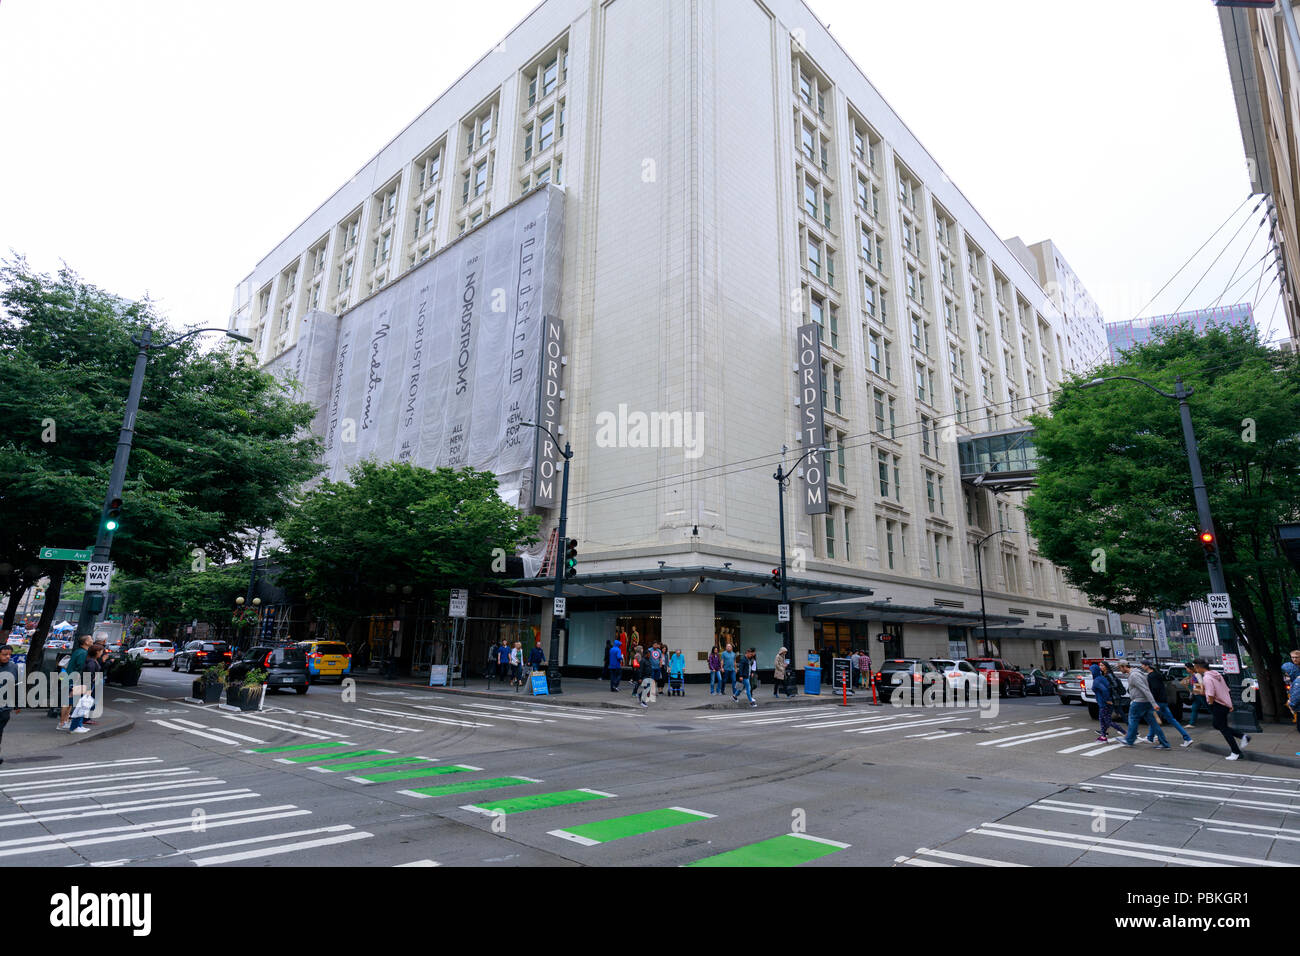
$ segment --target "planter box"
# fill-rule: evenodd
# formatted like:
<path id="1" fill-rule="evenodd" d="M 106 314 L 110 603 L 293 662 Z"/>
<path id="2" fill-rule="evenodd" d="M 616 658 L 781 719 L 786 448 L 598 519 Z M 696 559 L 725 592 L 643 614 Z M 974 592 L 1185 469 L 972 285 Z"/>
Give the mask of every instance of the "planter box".
<path id="1" fill-rule="evenodd" d="M 227 688 L 226 699 L 229 705 L 236 706 L 242 711 L 260 711 L 264 688 L 260 685 L 252 688 L 246 688 L 241 685 L 232 685 Z"/>
<path id="2" fill-rule="evenodd" d="M 197 679 L 193 682 L 192 689 L 192 697 L 205 703 L 216 703 L 220 701 L 223 690 L 223 685 L 215 683 L 206 683 Z"/>

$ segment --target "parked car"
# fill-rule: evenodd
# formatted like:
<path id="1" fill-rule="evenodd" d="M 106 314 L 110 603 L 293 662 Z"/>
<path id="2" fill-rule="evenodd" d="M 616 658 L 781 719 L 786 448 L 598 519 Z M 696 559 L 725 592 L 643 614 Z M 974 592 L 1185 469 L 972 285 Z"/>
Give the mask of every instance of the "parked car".
<path id="1" fill-rule="evenodd" d="M 307 663 L 307 672 L 313 682 L 323 682 L 327 680 L 340 683 L 351 671 L 351 653 L 346 644 L 338 641 L 302 641 L 298 646 L 305 652 Z"/>
<path id="2" fill-rule="evenodd" d="M 148 639 L 137 643 L 127 648 L 127 656 L 140 659 L 146 664 L 153 664 L 159 666 L 170 664 L 176 655 L 175 647 L 170 640 Z"/>
<path id="3" fill-rule="evenodd" d="M 232 656 L 229 646 L 224 642 L 216 641 L 192 640 L 173 655 L 172 662 L 172 670 L 191 673 L 209 666 L 229 664 Z"/>
<path id="4" fill-rule="evenodd" d="M 1060 676 L 1054 679 L 1055 691 L 1062 704 L 1068 705 L 1074 701 L 1083 702 L 1083 693 L 1085 685 L 1085 680 L 1089 675 L 1089 671 L 1075 669 L 1062 672 Z"/>
<path id="5" fill-rule="evenodd" d="M 1111 674 L 1112 682 L 1118 682 L 1121 689 L 1118 695 L 1112 695 L 1112 711 L 1121 715 L 1126 714 L 1131 700 L 1128 695 L 1128 682 L 1118 669 L 1119 661 L 1107 661 Z M 1092 692 L 1092 677 L 1090 669 L 1084 679 L 1084 686 L 1081 699 L 1088 709 L 1090 716 L 1095 719 L 1099 717 L 1099 707 L 1095 697 Z"/>
<path id="6" fill-rule="evenodd" d="M 944 676 L 946 696 L 964 697 L 979 693 L 987 686 L 987 678 L 967 660 L 939 659 L 931 659 L 930 664 Z"/>
<path id="7" fill-rule="evenodd" d="M 1014 695 L 1025 696 L 1025 678 L 1018 670 L 1000 658 L 969 658 L 965 659 L 986 675 L 990 683 L 990 690 L 996 688 L 999 695 L 1004 697 Z"/>
<path id="8" fill-rule="evenodd" d="M 1034 668 L 1027 671 L 1021 671 L 1025 681 L 1025 691 L 1040 697 L 1050 693 L 1055 693 L 1056 685 L 1046 671 L 1038 668 Z"/>
<path id="9" fill-rule="evenodd" d="M 302 645 L 272 647 L 263 645 L 254 647 L 242 653 L 239 659 L 232 664 L 229 670 L 228 679 L 231 684 L 240 682 L 252 670 L 261 669 L 266 671 L 266 686 L 269 693 L 291 688 L 301 695 L 307 693 L 310 682 L 308 674 L 308 658 Z"/>
<path id="10" fill-rule="evenodd" d="M 888 698 L 898 688 L 909 688 L 908 693 L 922 693 L 926 675 L 932 675 L 931 679 L 939 679 L 939 670 L 928 661 L 914 658 L 883 660 L 875 676 L 879 695 L 883 698 Z"/>

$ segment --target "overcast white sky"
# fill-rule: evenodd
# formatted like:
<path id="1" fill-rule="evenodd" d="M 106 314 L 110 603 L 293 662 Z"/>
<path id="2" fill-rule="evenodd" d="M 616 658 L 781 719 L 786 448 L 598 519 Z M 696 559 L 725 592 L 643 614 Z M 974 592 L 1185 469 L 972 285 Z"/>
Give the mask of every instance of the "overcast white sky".
<path id="1" fill-rule="evenodd" d="M 225 0 L 215 3 L 140 0 L 0 0 L 0 98 L 5 132 L 0 154 L 0 254 L 23 253 L 40 269 L 55 269 L 62 260 L 100 286 L 126 296 L 152 295 L 173 323 L 226 324 L 234 287 L 269 250 L 537 4 L 532 0 L 365 0 Z M 1053 237 L 1111 320 L 1131 317 L 1245 197 L 1249 188 L 1216 11 L 1210 0 L 982 0 L 813 0 L 812 8 L 996 231 L 1030 241 Z M 1244 209 L 1145 314 L 1174 311 L 1218 252 L 1224 254 L 1184 307 L 1208 307 L 1221 295 L 1240 260 L 1243 272 L 1266 252 L 1255 215 L 1231 245 L 1232 232 L 1248 218 Z M 1222 302 L 1253 299 L 1259 265 Z M 1264 294 L 1256 318 L 1267 330 L 1277 299 Z"/>

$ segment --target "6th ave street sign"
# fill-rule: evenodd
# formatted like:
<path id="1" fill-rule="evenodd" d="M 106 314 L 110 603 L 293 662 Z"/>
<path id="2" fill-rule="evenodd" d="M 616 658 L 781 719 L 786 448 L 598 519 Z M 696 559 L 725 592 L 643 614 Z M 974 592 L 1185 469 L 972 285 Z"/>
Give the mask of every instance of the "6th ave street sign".
<path id="1" fill-rule="evenodd" d="M 88 562 L 92 558 L 93 549 L 80 550 L 42 547 L 39 553 L 40 560 L 57 560 L 83 562 Z"/>

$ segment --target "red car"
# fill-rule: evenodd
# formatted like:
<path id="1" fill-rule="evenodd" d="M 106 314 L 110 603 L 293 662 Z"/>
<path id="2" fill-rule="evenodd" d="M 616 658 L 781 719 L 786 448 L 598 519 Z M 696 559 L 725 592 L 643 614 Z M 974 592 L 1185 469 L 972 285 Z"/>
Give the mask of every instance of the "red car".
<path id="1" fill-rule="evenodd" d="M 1021 697 L 1026 695 L 1024 675 L 1002 659 L 996 658 L 967 658 L 966 660 L 987 676 L 990 683 L 990 690 L 996 688 L 1000 697 L 1005 697 L 1014 694 Z"/>

